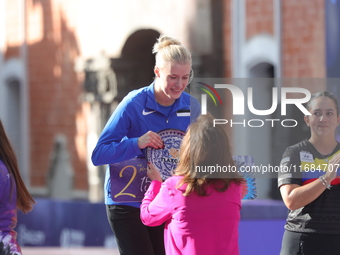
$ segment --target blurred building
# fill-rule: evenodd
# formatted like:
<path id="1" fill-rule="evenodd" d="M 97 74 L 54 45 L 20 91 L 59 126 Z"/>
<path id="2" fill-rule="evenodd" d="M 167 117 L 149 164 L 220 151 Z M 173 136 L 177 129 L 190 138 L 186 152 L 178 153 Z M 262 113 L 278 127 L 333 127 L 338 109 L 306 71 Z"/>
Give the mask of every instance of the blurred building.
<path id="1" fill-rule="evenodd" d="M 214 38 L 222 39 L 221 31 L 212 31 L 212 4 L 208 1 L 163 1 L 137 0 L 127 1 L 97 0 L 0 0 L 0 114 L 17 152 L 23 177 L 33 195 L 39 196 L 50 196 L 56 198 L 89 198 L 93 201 L 100 200 L 102 172 L 93 167 L 89 159 L 93 148 L 104 123 L 116 105 L 129 90 L 151 84 L 153 77 L 153 56 L 150 49 L 158 36 L 165 33 L 178 37 L 194 54 L 195 66 L 208 65 L 204 70 L 216 71 L 209 62 L 221 52 L 213 52 L 213 43 L 222 46 L 222 41 L 216 42 Z M 218 26 L 222 29 L 222 23 L 219 19 Z M 222 9 L 216 9 L 220 14 Z"/>
<path id="2" fill-rule="evenodd" d="M 335 50 L 331 64 L 340 59 L 336 50 L 338 44 L 326 44 L 334 38 L 334 30 L 339 34 L 339 22 L 338 1 L 334 0 L 205 0 L 184 1 L 180 0 L 131 0 L 127 1 L 101 0 L 0 0 L 0 114 L 17 152 L 23 177 L 33 195 L 69 199 L 80 198 L 95 201 L 101 200 L 103 169 L 93 167 L 90 161 L 91 152 L 108 117 L 128 91 L 150 84 L 153 78 L 154 57 L 151 53 L 151 48 L 159 34 L 170 34 L 180 39 L 193 54 L 193 67 L 197 77 L 261 78 L 324 78 L 328 75 L 336 78 L 336 71 L 326 65 L 326 48 Z M 246 129 L 232 129 L 235 153 L 253 155 L 256 162 L 278 163 L 284 148 L 307 132 L 301 127 L 294 136 L 285 130 L 273 129 L 250 130 Z M 259 100 L 266 106 L 271 101 L 271 88 L 282 86 L 275 79 L 257 91 Z M 260 198 L 273 197 L 270 181 L 264 179 Z M 329 17 L 333 28 L 328 39 L 325 28 Z M 313 92 L 320 89 L 319 83 L 309 88 Z M 225 114 L 230 117 L 231 111 L 227 108 Z M 328 84 L 321 84 L 324 89 Z M 281 137 L 292 137 L 290 140 Z"/>
<path id="3" fill-rule="evenodd" d="M 253 87 L 254 93 L 254 106 L 258 109 L 269 109 L 272 102 L 272 89 L 284 87 L 299 87 L 306 88 L 312 93 L 327 89 L 340 98 L 338 87 L 338 80 L 333 78 L 339 77 L 340 57 L 338 44 L 340 28 L 340 2 L 336 0 L 304 0 L 300 1 L 288 0 L 236 0 L 232 1 L 224 1 L 224 40 L 225 52 L 224 73 L 225 77 L 241 78 L 245 80 L 234 79 L 234 83 L 239 83 L 245 92 L 247 87 Z M 288 107 L 286 116 L 282 116 L 278 110 L 269 116 L 255 116 L 249 112 L 244 114 L 245 119 L 294 119 L 299 121 L 297 127 L 291 128 L 284 128 L 280 125 L 271 126 L 266 124 L 260 128 L 233 128 L 233 133 L 235 154 L 253 155 L 256 165 L 278 165 L 280 161 L 285 148 L 305 138 L 309 138 L 310 133 L 303 120 L 303 113 L 296 108 Z M 258 177 L 259 193 L 259 198 L 280 198 L 277 186 L 276 174 L 269 179 L 262 176 Z"/>

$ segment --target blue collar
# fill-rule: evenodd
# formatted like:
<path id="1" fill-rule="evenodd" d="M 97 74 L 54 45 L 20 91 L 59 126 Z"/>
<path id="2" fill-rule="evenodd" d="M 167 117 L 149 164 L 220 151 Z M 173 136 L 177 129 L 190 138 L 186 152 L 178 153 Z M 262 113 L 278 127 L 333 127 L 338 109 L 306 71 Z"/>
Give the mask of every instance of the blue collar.
<path id="1" fill-rule="evenodd" d="M 154 82 L 147 87 L 147 95 L 146 108 L 147 108 L 151 110 L 159 111 L 159 108 L 155 99 L 154 88 Z M 176 99 L 173 107 L 171 113 L 173 112 L 177 112 L 177 111 L 182 109 L 186 109 L 190 108 L 190 99 L 188 104 L 185 99 L 184 93 L 187 94 L 184 91 L 180 97 L 181 98 Z"/>

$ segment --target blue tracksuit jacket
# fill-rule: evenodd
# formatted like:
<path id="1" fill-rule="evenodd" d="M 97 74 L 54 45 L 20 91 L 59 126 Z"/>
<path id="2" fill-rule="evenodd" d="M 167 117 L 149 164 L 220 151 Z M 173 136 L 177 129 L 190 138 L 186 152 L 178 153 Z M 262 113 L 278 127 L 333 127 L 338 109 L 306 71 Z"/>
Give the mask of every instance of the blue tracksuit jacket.
<path id="1" fill-rule="evenodd" d="M 179 99 L 176 100 L 170 112 L 166 114 L 156 101 L 154 94 L 154 84 L 151 85 L 131 92 L 125 97 L 117 107 L 104 128 L 96 146 L 92 154 L 92 161 L 94 165 L 98 165 L 111 164 L 127 160 L 136 157 L 145 157 L 145 150 L 141 150 L 138 146 L 138 138 L 150 130 L 156 132 L 166 129 L 178 129 L 186 132 L 188 125 L 200 115 L 200 107 L 198 101 L 187 93 L 183 92 Z M 139 207 L 140 203 L 135 202 L 123 203 L 116 203 L 111 199 L 110 192 L 110 171 L 107 166 L 104 190 L 105 188 L 105 204 L 121 204 Z"/>

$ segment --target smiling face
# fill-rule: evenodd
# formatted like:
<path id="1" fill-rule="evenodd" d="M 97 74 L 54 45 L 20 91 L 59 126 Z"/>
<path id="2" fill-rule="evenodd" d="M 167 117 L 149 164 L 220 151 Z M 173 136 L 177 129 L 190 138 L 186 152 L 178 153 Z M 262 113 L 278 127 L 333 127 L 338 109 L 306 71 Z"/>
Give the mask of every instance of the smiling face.
<path id="1" fill-rule="evenodd" d="M 189 83 L 190 77 L 191 63 L 182 64 L 178 63 L 173 63 L 167 62 L 169 63 L 165 63 L 160 67 L 156 66 L 154 70 L 156 76 L 155 87 L 155 93 L 156 101 L 160 104 L 164 106 L 168 106 L 174 103 L 175 100 L 179 98 Z"/>
<path id="2" fill-rule="evenodd" d="M 319 97 L 314 99 L 309 105 L 309 110 L 312 115 L 306 116 L 304 118 L 307 125 L 311 128 L 311 132 L 312 136 L 328 136 L 326 135 L 334 136 L 336 128 L 339 124 L 340 119 L 337 112 L 336 105 L 333 100 L 328 97 L 322 96 L 324 97 Z"/>

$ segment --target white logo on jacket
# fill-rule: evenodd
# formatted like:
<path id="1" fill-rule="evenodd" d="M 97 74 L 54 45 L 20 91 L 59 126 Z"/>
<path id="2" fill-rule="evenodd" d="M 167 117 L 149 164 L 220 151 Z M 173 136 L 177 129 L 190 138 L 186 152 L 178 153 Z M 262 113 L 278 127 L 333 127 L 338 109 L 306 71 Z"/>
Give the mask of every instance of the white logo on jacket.
<path id="1" fill-rule="evenodd" d="M 157 111 L 152 111 L 146 112 L 145 109 L 143 109 L 142 114 L 144 115 L 148 115 L 153 113 Z"/>

